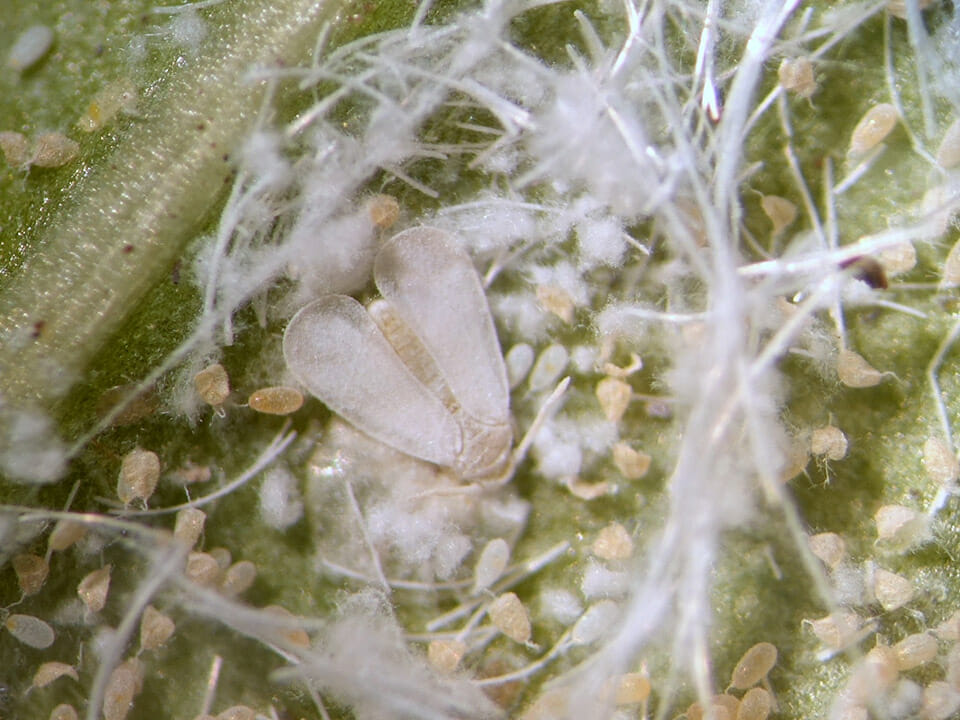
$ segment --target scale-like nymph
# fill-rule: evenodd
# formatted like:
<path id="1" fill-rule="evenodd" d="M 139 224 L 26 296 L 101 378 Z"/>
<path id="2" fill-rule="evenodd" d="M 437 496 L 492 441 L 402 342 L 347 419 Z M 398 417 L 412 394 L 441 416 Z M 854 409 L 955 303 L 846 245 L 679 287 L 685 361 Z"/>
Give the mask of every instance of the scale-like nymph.
<path id="1" fill-rule="evenodd" d="M 301 308 L 291 320 L 284 334 L 283 353 L 290 371 L 311 393 L 360 430 L 382 442 L 409 455 L 451 469 L 463 479 L 492 477 L 504 468 L 509 458 L 513 437 L 510 420 L 508 383 L 504 362 L 484 291 L 470 257 L 442 230 L 420 227 L 398 233 L 382 247 L 375 260 L 374 279 L 383 298 L 365 307 L 347 295 L 327 295 Z"/>

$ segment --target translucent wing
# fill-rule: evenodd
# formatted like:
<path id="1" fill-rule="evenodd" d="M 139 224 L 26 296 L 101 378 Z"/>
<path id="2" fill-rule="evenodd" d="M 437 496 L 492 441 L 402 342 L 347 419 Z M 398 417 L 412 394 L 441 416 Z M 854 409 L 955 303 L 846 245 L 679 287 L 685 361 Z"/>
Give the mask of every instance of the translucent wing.
<path id="1" fill-rule="evenodd" d="M 303 307 L 291 320 L 284 333 L 283 352 L 288 368 L 309 391 L 334 411 L 362 431 L 386 444 L 412 456 L 443 466 L 454 466 L 462 448 L 461 430 L 457 422 L 438 397 L 429 392 L 404 364 L 362 305 L 349 296 L 328 295 Z"/>
<path id="2" fill-rule="evenodd" d="M 433 358 L 444 379 L 465 412 L 479 420 L 496 425 L 509 424 L 509 392 L 503 359 L 485 295 L 472 261 L 464 251 L 453 243 L 447 233 L 434 228 L 418 227 L 401 232 L 385 244 L 376 257 L 374 275 L 377 287 L 399 316 L 413 331 Z"/>

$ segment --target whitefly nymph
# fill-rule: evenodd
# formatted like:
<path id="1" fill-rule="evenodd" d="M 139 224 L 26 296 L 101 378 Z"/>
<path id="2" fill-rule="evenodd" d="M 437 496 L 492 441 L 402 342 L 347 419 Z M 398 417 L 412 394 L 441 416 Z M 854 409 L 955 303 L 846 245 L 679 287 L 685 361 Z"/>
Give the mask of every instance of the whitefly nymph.
<path id="1" fill-rule="evenodd" d="M 316 397 L 357 428 L 381 442 L 411 456 L 450 469 L 463 479 L 491 478 L 507 467 L 513 440 L 506 369 L 484 290 L 471 258 L 445 231 L 419 226 L 397 234 L 382 247 L 375 259 L 374 278 L 382 297 L 365 307 L 352 297 L 331 293 L 299 309 L 287 326 L 283 341 L 284 358 L 292 374 Z"/>

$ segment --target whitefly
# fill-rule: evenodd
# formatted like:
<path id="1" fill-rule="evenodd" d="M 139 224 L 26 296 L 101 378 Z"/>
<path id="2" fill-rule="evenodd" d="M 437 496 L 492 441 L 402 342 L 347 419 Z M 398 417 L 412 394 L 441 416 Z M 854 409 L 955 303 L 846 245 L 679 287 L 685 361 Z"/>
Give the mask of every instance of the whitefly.
<path id="1" fill-rule="evenodd" d="M 513 439 L 509 406 L 509 389 L 505 366 L 482 284 L 469 255 L 441 230 L 419 226 L 397 234 L 381 248 L 374 263 L 374 279 L 382 297 L 365 307 L 348 295 L 327 295 L 303 307 L 289 322 L 283 341 L 284 358 L 291 372 L 311 393 L 361 431 L 406 454 L 451 469 L 463 479 L 494 477 L 508 462 Z"/>

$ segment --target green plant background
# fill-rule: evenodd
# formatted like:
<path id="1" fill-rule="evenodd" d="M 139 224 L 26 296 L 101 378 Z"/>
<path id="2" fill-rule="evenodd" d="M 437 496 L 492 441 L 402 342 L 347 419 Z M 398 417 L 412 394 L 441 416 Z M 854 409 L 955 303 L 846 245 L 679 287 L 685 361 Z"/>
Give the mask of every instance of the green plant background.
<path id="1" fill-rule="evenodd" d="M 878 368 L 897 375 L 876 388 L 855 390 L 825 380 L 800 361 L 786 360 L 787 422 L 800 429 L 834 422 L 850 438 L 850 456 L 828 466 L 816 460 L 789 486 L 810 529 L 842 533 L 854 558 L 876 558 L 881 566 L 910 577 L 919 591 L 911 606 L 880 617 L 880 633 L 891 641 L 935 625 L 951 613 L 960 583 L 954 563 L 960 544 L 952 503 L 936 518 L 935 542 L 906 555 L 881 555 L 874 545 L 873 513 L 883 503 L 925 507 L 936 493 L 920 462 L 923 442 L 940 431 L 925 373 L 929 360 L 953 321 L 954 294 L 892 290 L 891 298 L 928 314 L 925 320 L 886 310 L 848 311 L 848 343 Z M 0 72 L 0 129 L 32 134 L 45 129 L 61 130 L 81 142 L 78 161 L 59 169 L 0 168 L 0 308 L 10 287 L 23 280 L 24 264 L 64 217 L 112 200 L 89 192 L 84 177 L 143 144 L 154 114 L 164 112 L 163 103 L 203 103 L 165 92 L 179 82 L 178 74 L 200 72 L 196 57 L 177 70 L 177 56 L 189 51 L 159 36 L 169 18 L 151 13 L 149 0 L 62 0 L 41 4 L 10 0 L 0 21 L 0 49 L 35 22 L 56 28 L 56 42 L 49 56 L 25 74 Z M 713 659 L 718 690 L 743 650 L 762 639 L 777 644 L 782 658 L 770 678 L 781 704 L 779 718 L 821 717 L 849 667 L 844 657 L 825 663 L 816 660 L 817 643 L 800 620 L 825 615 L 775 509 L 761 505 L 750 525 L 726 536 L 715 573 Z M 144 289 L 133 310 L 116 319 L 117 331 L 91 347 L 60 349 L 90 358 L 80 384 L 51 408 L 67 440 L 82 436 L 96 421 L 98 400 L 107 389 L 141 378 L 189 333 L 202 299 L 187 277 L 196 238 L 213 231 L 224 198 L 222 178 L 212 173 L 187 179 L 185 191 L 209 198 L 157 251 L 162 260 L 143 263 L 144 275 L 118 279 Z M 119 459 L 136 445 L 156 450 L 169 469 L 189 459 L 208 464 L 232 478 L 280 428 L 280 421 L 237 409 L 221 419 L 209 416 L 194 424 L 158 411 L 131 425 L 109 428 L 88 443 L 59 483 L 38 487 L 2 482 L 0 501 L 59 509 L 76 482 L 79 488 L 72 509 L 104 510 L 101 498 L 113 496 Z M 226 658 L 217 697 L 263 709 L 271 702 L 296 716 L 313 717 L 308 700 L 295 688 L 279 689 L 262 679 L 278 662 L 268 652 L 205 619 L 178 614 L 176 639 L 149 660 L 148 681 L 130 717 L 192 717 L 200 706 L 208 667 L 215 653 Z M 514 483 L 535 509 L 518 553 L 525 557 L 564 539 L 583 552 L 599 528 L 616 519 L 639 536 L 658 526 L 677 428 L 668 421 L 650 420 L 639 409 L 626 415 L 632 436 L 655 457 L 652 473 L 618 496 L 584 502 L 524 471 Z M 204 544 L 231 548 L 235 558 L 255 561 L 261 574 L 246 598 L 252 605 L 280 604 L 298 614 L 328 616 L 342 595 L 343 585 L 315 574 L 309 519 L 282 533 L 251 521 L 257 514 L 256 488 L 248 486 L 217 503 L 208 521 Z M 821 195 L 823 158 L 830 157 L 841 168 L 850 130 L 867 107 L 888 97 L 883 69 L 883 17 L 878 15 L 840 44 L 818 68 L 819 90 L 812 103 L 791 98 L 795 148 L 814 197 Z M 910 215 L 928 186 L 930 170 L 910 149 L 908 137 L 898 128 L 883 158 L 837 207 L 840 239 L 845 243 Z M 6 688 L 0 715 L 44 718 L 56 701 L 82 705 L 86 685 L 63 682 L 26 694 L 34 668 L 47 658 L 73 662 L 86 629 L 65 630 L 51 650 L 38 652 L 0 635 L 0 681 Z M 762 162 L 742 192 L 746 226 L 762 237 L 768 233 L 754 189 L 799 200 L 783 160 L 783 135 L 771 112 L 746 147 L 745 163 Z M 270 382 L 279 372 L 280 325 L 261 328 L 247 309 L 237 317 L 237 342 L 222 355 L 239 396 Z M 579 41 L 571 3 L 531 11 L 513 28 L 516 39 L 551 62 L 564 62 L 564 44 Z M 72 127 L 90 100 L 106 83 L 130 76 L 144 91 L 138 115 L 120 115 L 100 132 L 85 135 Z M 407 23 L 415 8 L 406 0 L 344 4 L 334 24 L 333 44 Z M 51 617 L 98 559 L 76 562 L 55 555 L 48 585 L 17 611 Z M 118 542 L 102 548 L 101 561 L 114 563 L 113 597 L 123 598 L 148 569 L 145 559 Z M 955 232 L 918 249 L 920 264 L 897 282 L 934 283 Z M 573 560 L 559 562 L 517 591 L 534 594 L 537 583 L 577 586 Z M 256 0 L 205 10 L 211 33 L 226 32 Z M 312 437 L 329 414 L 317 401 L 310 401 L 293 422 L 303 438 Z M 912 74 L 912 53 L 903 23 L 893 24 L 892 45 L 900 74 Z M 956 357 L 948 355 L 941 383 L 951 419 L 957 417 Z M 651 358 L 634 387 L 653 389 L 670 357 Z M 7 606 L 18 598 L 13 571 L 7 566 L 0 581 L 0 603 Z M 605 33 L 623 29 L 595 4 L 581 6 Z M 649 657 L 655 692 L 666 685 L 665 658 L 654 650 Z M 60 291 L 55 271 L 28 277 L 35 292 Z M 910 120 L 920 126 L 912 85 L 903 83 L 904 104 Z M 410 601 L 399 610 L 412 626 L 430 611 Z M 561 340 L 580 342 L 592 336 L 589 316 Z M 281 93 L 278 115 L 287 118 L 299 107 L 295 93 Z M 590 383 L 577 384 L 569 403 L 592 403 Z M 183 500 L 168 486 L 151 502 L 159 506 Z M 935 664 L 911 675 L 922 682 L 942 676 Z M 547 676 L 583 659 L 575 654 L 555 661 Z M 451 18 L 454 4 L 437 2 L 432 18 Z M 101 620 L 115 624 L 123 607 L 111 603 Z M 246 91 L 238 86 L 221 91 L 239 106 Z M 130 45 L 144 42 L 144 59 L 132 63 Z M 927 19 L 932 27 L 947 20 L 945 11 L 934 9 Z M 776 67 L 769 67 L 764 91 L 776 84 Z M 156 391 L 161 399 L 172 380 L 163 377 Z M 414 197 L 401 197 L 412 215 L 417 209 Z M 554 638 L 560 629 L 545 625 L 538 631 Z M 131 182 L 143 170 L 129 167 Z M 540 677 L 526 691 L 532 698 Z M 10 394 L 0 376 L 0 394 Z"/>

